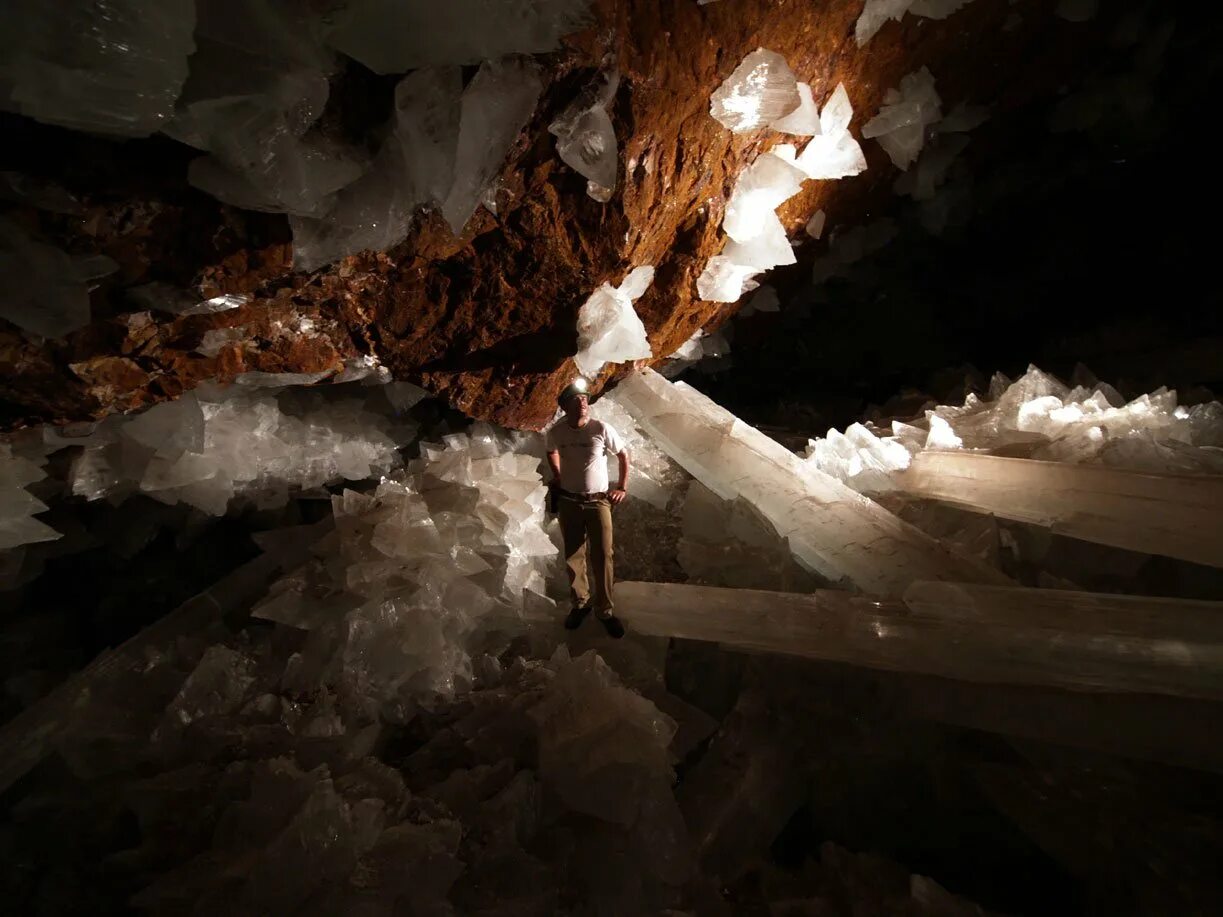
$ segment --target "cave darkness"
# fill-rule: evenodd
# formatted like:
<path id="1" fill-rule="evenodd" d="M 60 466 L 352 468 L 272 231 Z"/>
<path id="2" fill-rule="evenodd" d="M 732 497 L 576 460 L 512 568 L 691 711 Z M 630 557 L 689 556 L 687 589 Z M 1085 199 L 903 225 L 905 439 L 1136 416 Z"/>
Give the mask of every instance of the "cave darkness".
<path id="1" fill-rule="evenodd" d="M 634 634 L 620 644 L 522 623 L 472 624 L 509 593 L 515 525 L 547 524 L 531 464 L 562 387 L 574 378 L 578 312 L 592 292 L 649 263 L 654 284 L 634 305 L 660 371 L 693 333 L 724 333 L 730 357 L 694 363 L 674 376 L 790 449 L 857 422 L 913 419 L 1037 367 L 1069 383 L 1109 383 L 1128 399 L 1168 387 L 1185 407 L 1217 402 L 1223 389 L 1223 330 L 1212 179 L 1200 159 L 1222 86 L 1223 10 L 1136 0 L 971 0 L 939 20 L 908 13 L 859 47 L 852 36 L 863 0 L 594 0 L 584 28 L 513 62 L 538 68 L 539 101 L 459 232 L 430 198 L 386 249 L 350 251 L 311 271 L 293 262 L 299 216 L 218 200 L 188 176 L 205 151 L 161 134 L 119 138 L 31 118 L 11 86 L 23 55 L 47 53 L 32 0 L 17 0 L 0 53 L 0 266 L 11 293 L 0 319 L 0 501 L 15 521 L 50 525 L 57 540 L 0 546 L 0 894 L 16 914 L 470 914 L 915 915 L 1146 915 L 1223 913 L 1223 721 L 1215 624 L 1192 647 L 1167 640 L 1158 661 L 1198 679 L 1198 693 L 1004 681 L 774 654 L 762 645 Z M 738 175 L 785 136 L 769 128 L 734 136 L 709 116 L 709 94 L 757 46 L 778 50 L 821 100 L 845 83 L 868 170 L 846 179 L 810 182 L 778 211 L 797 260 L 755 278 L 777 290 L 779 311 L 751 313 L 697 296 L 697 277 L 726 242 L 721 221 Z M 1211 604 L 1152 607 L 1151 620 L 1220 610 L 1221 566 L 1080 539 L 1063 529 L 892 493 L 871 495 L 887 513 L 1025 587 Z M 619 580 L 810 593 L 859 585 L 810 570 L 764 511 L 670 465 L 658 504 L 634 495 L 616 517 Z M 124 470 L 163 454 L 122 438 L 121 419 L 202 397 L 198 442 L 229 392 L 241 390 L 265 422 L 246 431 L 252 453 L 273 421 L 308 432 L 217 507 L 186 485 L 123 480 Z M 931 228 L 931 206 L 892 191 L 899 172 L 862 129 L 901 77 L 928 63 L 946 99 L 989 108 L 938 187 L 946 224 Z M 327 93 L 308 130 L 377 173 L 405 70 L 387 71 L 320 43 Z M 606 111 L 619 145 L 619 184 L 608 204 L 587 195 L 587 178 L 561 162 L 549 125 L 593 79 L 614 65 L 622 85 Z M 24 309 L 73 279 L 24 270 L 29 239 L 79 259 L 103 254 L 115 268 L 88 281 L 88 319 L 62 336 L 41 337 L 19 323 Z M 266 12 L 260 28 L 394 7 L 388 2 L 182 0 L 203 12 L 193 66 L 207 60 L 224 16 Z M 520 460 L 503 493 L 436 470 L 462 452 Z M 368 473 L 279 481 L 312 451 L 339 451 L 369 447 Z M 896 229 L 886 244 L 828 272 L 839 238 L 885 219 Z M 430 652 L 454 670 L 435 684 L 428 664 L 381 695 L 379 677 Z M 414 601 L 451 619 L 386 629 L 409 582 Z M 516 608 L 565 609 L 559 566 L 544 596 L 519 587 Z M 611 405 L 633 369 L 608 363 L 590 381 Z M 244 59 L 300 77 L 293 54 L 270 46 Z M 240 299 L 233 309 L 178 314 L 181 301 Z M 385 547 L 427 527 L 417 559 Z M 226 385 L 302 373 L 289 390 Z M 471 88 L 483 65 L 463 58 L 454 84 Z M 182 98 L 212 99 L 200 67 Z M 802 229 L 817 207 L 828 214 L 820 240 Z M 1218 475 L 1201 476 L 1202 502 L 1218 501 Z M 1217 463 L 1220 441 L 1192 447 Z M 549 572 L 533 554 L 518 571 Z"/>

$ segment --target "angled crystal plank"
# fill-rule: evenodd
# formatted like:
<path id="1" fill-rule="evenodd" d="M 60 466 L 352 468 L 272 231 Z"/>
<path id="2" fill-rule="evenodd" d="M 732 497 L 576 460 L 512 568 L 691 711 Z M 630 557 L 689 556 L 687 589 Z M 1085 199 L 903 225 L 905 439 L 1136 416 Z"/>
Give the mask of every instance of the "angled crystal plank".
<path id="1" fill-rule="evenodd" d="M 1140 552 L 1168 556 L 1217 567 L 1223 565 L 1223 475 L 1190 475 L 1142 473 L 1095 465 L 1073 464 L 959 452 L 928 452 L 917 455 L 908 469 L 896 477 L 901 488 L 912 495 L 941 500 L 975 511 L 1047 527 L 1058 534 Z"/>
<path id="2" fill-rule="evenodd" d="M 959 554 L 922 533 L 828 475 L 816 471 L 791 452 L 683 383 L 672 384 L 651 370 L 632 375 L 619 386 L 615 397 L 678 463 L 724 499 L 744 498 L 761 512 L 789 542 L 791 551 L 805 567 L 833 581 L 846 579 L 865 592 L 899 597 L 910 583 L 919 580 L 973 581 L 1002 585 L 1009 581 L 999 571 Z"/>

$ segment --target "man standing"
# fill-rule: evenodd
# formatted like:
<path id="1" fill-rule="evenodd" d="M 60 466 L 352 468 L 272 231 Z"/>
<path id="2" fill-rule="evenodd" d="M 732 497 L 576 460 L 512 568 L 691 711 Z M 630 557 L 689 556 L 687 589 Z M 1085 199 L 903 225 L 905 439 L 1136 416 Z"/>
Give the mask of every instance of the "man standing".
<path id="1" fill-rule="evenodd" d="M 625 500 L 630 458 L 620 435 L 609 425 L 590 417 L 586 381 L 580 378 L 562 391 L 557 400 L 566 415 L 551 428 L 546 439 L 547 456 L 552 475 L 550 486 L 555 489 L 573 606 L 564 623 L 567 629 L 577 629 L 592 609 L 611 637 L 619 639 L 624 633 L 624 628 L 613 612 L 614 557 L 611 507 Z M 606 457 L 614 453 L 620 462 L 617 487 L 609 489 Z"/>

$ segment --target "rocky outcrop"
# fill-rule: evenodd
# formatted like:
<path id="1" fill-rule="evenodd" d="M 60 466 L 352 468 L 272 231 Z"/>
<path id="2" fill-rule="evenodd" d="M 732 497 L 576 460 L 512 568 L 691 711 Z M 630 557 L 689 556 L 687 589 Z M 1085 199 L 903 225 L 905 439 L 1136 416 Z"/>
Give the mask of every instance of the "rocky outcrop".
<path id="1" fill-rule="evenodd" d="M 424 215 L 405 242 L 388 252 L 360 254 L 313 273 L 294 272 L 287 220 L 224 206 L 185 184 L 190 151 L 164 138 L 113 142 L 6 117 L 11 159 L 23 174 L 58 182 L 80 201 L 74 213 L 48 212 L 18 200 L 5 216 L 72 254 L 104 253 L 120 265 L 92 291 L 93 323 L 62 340 L 39 342 L 0 320 L 0 424 L 5 428 L 93 418 L 175 397 L 204 379 L 228 380 L 246 371 L 306 373 L 342 370 L 347 362 L 373 356 L 397 378 L 420 383 L 469 415 L 517 428 L 537 428 L 553 415 L 555 394 L 575 375 L 576 317 L 582 302 L 603 282 L 619 283 L 635 266 L 655 265 L 655 282 L 636 304 L 657 359 L 674 351 L 698 329 L 717 327 L 738 307 L 699 300 L 695 278 L 724 242 L 719 224 L 738 171 L 783 137 L 770 131 L 735 136 L 709 116 L 709 96 L 747 53 L 762 45 L 781 54 L 819 100 L 844 82 L 854 107 L 853 134 L 878 110 L 885 90 L 922 65 L 931 69 L 947 108 L 961 101 L 992 104 L 997 113 L 1058 85 L 1078 65 L 1076 55 L 1099 29 L 1053 18 L 1051 2 L 1026 2 L 1018 26 L 1001 28 L 1016 10 L 1003 0 L 978 0 L 943 21 L 911 17 L 887 25 L 862 49 L 853 40 L 860 1 L 744 0 L 698 5 L 692 0 L 606 0 L 596 5 L 597 24 L 567 39 L 564 50 L 541 58 L 547 80 L 541 103 L 504 164 L 493 213 L 482 207 L 457 239 L 437 212 Z M 617 189 L 605 205 L 586 195 L 586 179 L 561 162 L 547 126 L 609 58 L 620 69 L 621 87 L 608 109 L 622 150 Z M 792 237 L 819 208 L 833 224 L 854 225 L 891 199 L 895 170 L 876 143 L 864 142 L 870 169 L 854 179 L 810 183 L 779 212 Z M 393 82 L 352 65 L 336 78 L 324 122 L 338 131 L 385 117 Z M 213 314 L 176 316 L 157 311 L 132 291 L 153 283 L 198 290 L 200 298 L 246 293 L 252 299 L 241 307 Z M 199 352 L 205 333 L 234 328 L 225 343 Z M 618 370 L 607 366 L 597 382 L 606 385 Z"/>

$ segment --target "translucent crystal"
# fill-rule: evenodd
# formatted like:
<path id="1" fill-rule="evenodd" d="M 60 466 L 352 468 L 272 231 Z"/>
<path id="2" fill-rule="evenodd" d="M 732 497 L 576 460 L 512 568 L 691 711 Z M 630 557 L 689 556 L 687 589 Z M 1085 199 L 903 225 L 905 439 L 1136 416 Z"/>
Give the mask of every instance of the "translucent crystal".
<path id="1" fill-rule="evenodd" d="M 403 241 L 409 232 L 416 207 L 428 204 L 441 207 L 452 185 L 459 132 L 461 73 L 458 67 L 422 69 L 404 78 L 395 89 L 395 112 L 386 138 L 373 163 L 361 178 L 339 191 L 331 208 L 320 217 L 291 217 L 294 238 L 294 264 L 297 269 L 315 270 L 338 259 L 365 250 L 386 251 Z"/>
<path id="2" fill-rule="evenodd" d="M 735 263 L 732 259 L 723 255 L 711 257 L 697 282 L 698 295 L 702 300 L 718 302 L 736 302 L 747 292 L 756 289 L 758 285 L 752 278 L 761 272 L 760 269 Z"/>
<path id="3" fill-rule="evenodd" d="M 934 198 L 938 189 L 946 179 L 947 174 L 956 159 L 968 144 L 968 138 L 959 133 L 948 136 L 940 136 L 924 150 L 918 159 L 915 167 L 907 171 L 898 178 L 894 186 L 895 193 L 907 195 L 918 201 L 928 201 Z"/>
<path id="4" fill-rule="evenodd" d="M 736 133 L 742 133 L 767 126 L 795 112 L 802 102 L 795 76 L 782 56 L 762 47 L 747 55 L 739 65 L 711 96 L 710 114 L 725 127 Z"/>
<path id="5" fill-rule="evenodd" d="M 793 162 L 808 178 L 820 180 L 837 179 L 858 174 L 868 167 L 858 142 L 849 134 L 849 126 L 852 119 L 853 109 L 843 84 L 838 85 L 820 113 L 821 132 L 811 139 Z"/>
<path id="6" fill-rule="evenodd" d="M 46 475 L 41 466 L 19 454 L 15 454 L 11 445 L 7 443 L 0 443 L 0 551 L 5 551 L 24 544 L 61 539 L 61 534 L 33 516 L 46 510 L 47 506 L 27 491 L 26 487 L 44 479 Z"/>
<path id="7" fill-rule="evenodd" d="M 923 68 L 902 78 L 899 88 L 887 92 L 883 105 L 878 114 L 863 126 L 863 137 L 876 138 L 897 167 L 906 170 L 918 156 L 925 141 L 927 128 L 941 119 L 940 100 L 934 86 L 934 79 L 927 68 Z"/>
<path id="8" fill-rule="evenodd" d="M 826 589 L 804 594 L 659 583 L 619 583 L 618 612 L 633 628 L 647 634 L 711 641 L 727 646 L 984 683 L 1041 685 L 1078 689 L 1164 694 L 1215 699 L 1223 698 L 1223 682 L 1218 675 L 1220 603 L 938 582 L 914 582 L 900 599 L 884 601 Z"/>
<path id="9" fill-rule="evenodd" d="M 847 578 L 864 591 L 896 595 L 915 579 L 945 579 L 996 583 L 1005 580 L 995 571 L 949 551 L 828 475 L 816 471 L 797 457 L 682 383 L 672 384 L 649 370 L 633 374 L 619 385 L 617 398 L 640 424 L 686 470 L 724 499 L 742 497 L 754 505 L 789 542 L 794 555 L 808 568 L 834 581 Z"/>
<path id="10" fill-rule="evenodd" d="M 595 377 L 606 362 L 620 363 L 649 358 L 652 354 L 644 326 L 633 307 L 633 302 L 647 290 L 653 278 L 654 270 L 653 266 L 641 266 L 634 269 L 617 288 L 606 282 L 590 296 L 580 309 L 578 319 L 578 352 L 574 359 L 579 372 L 586 377 Z"/>
<path id="11" fill-rule="evenodd" d="M 772 153 L 764 153 L 740 174 L 727 205 L 722 227 L 731 238 L 737 241 L 746 242 L 770 230 L 773 223 L 780 225 L 775 213 L 775 208 L 800 191 L 805 175 L 798 169 Z"/>
<path id="12" fill-rule="evenodd" d="M 136 0 L 113 0 L 102 6 L 89 0 L 72 0 L 52 6 L 19 0 L 6 8 L 6 34 L 0 41 L 3 62 L 0 66 L 0 106 L 44 122 L 83 131 L 134 137 L 146 136 L 166 125 L 188 72 L 188 58 L 195 48 L 192 36 L 196 18 L 194 0 L 167 0 L 153 8 Z"/>
<path id="13" fill-rule="evenodd" d="M 607 109 L 614 98 L 619 84 L 619 73 L 613 70 L 606 73 L 600 73 L 549 126 L 549 131 L 556 136 L 558 153 L 563 161 L 588 179 L 591 187 L 591 196 L 605 203 L 616 185 L 618 163 L 618 150 L 616 137 Z"/>
<path id="14" fill-rule="evenodd" d="M 819 240 L 822 236 L 826 221 L 826 214 L 822 209 L 816 211 L 809 220 L 805 226 L 805 232 L 813 239 Z"/>
<path id="15" fill-rule="evenodd" d="M 486 189 L 495 178 L 519 134 L 532 117 L 543 86 L 538 66 L 521 59 L 507 59 L 499 62 L 485 61 L 462 94 L 460 129 L 454 169 L 454 182 L 442 207 L 443 214 L 455 234 L 460 235 L 477 207 Z"/>
<path id="16" fill-rule="evenodd" d="M 30 238 L 23 228 L 0 217 L 0 281 L 4 290 L 0 297 L 0 317 L 34 334 L 51 338 L 60 338 L 88 324 L 90 320 L 89 281 L 110 274 L 118 268 L 114 261 L 104 256 L 72 256 L 55 247 Z"/>
<path id="17" fill-rule="evenodd" d="M 437 65 L 477 64 L 506 55 L 546 53 L 557 49 L 561 38 L 585 26 L 589 20 L 589 0 L 531 0 L 525 3 L 490 0 L 463 0 L 442 4 L 401 3 L 396 0 L 358 0 L 347 5 L 329 36 L 332 45 L 377 73 L 401 73 L 421 67 Z"/>
<path id="18" fill-rule="evenodd" d="M 859 48 L 871 39 L 889 18 L 898 21 L 908 12 L 932 19 L 945 19 L 972 0 L 868 0 L 856 23 L 855 36 Z"/>
<path id="19" fill-rule="evenodd" d="M 803 82 L 797 82 L 797 87 L 800 99 L 799 107 L 789 114 L 775 121 L 770 125 L 772 129 L 786 133 L 803 136 L 811 136 L 821 133 L 822 130 L 818 107 L 814 101 L 810 85 Z"/>

